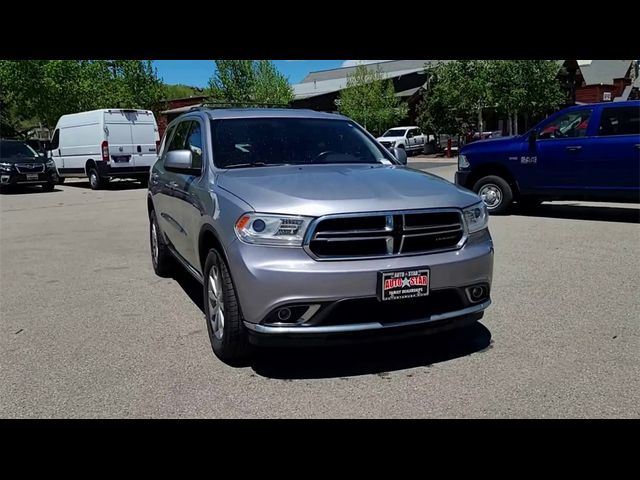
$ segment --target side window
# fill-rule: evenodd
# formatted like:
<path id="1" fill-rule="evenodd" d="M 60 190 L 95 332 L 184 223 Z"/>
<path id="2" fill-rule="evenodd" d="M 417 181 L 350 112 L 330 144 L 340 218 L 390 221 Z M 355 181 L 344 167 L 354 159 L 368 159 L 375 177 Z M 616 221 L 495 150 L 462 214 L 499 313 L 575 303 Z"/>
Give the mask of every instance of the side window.
<path id="1" fill-rule="evenodd" d="M 200 123 L 196 121 L 191 121 L 191 127 L 185 145 L 185 149 L 191 150 L 192 154 L 192 164 L 194 168 L 202 168 L 202 147 L 203 143 L 202 134 Z"/>
<path id="2" fill-rule="evenodd" d="M 406 138 L 413 138 L 414 136 L 414 129 L 409 129 L 407 133 Z"/>
<path id="3" fill-rule="evenodd" d="M 415 135 L 418 136 L 422 135 L 422 131 L 418 128 L 416 129 L 415 130 Z"/>
<path id="4" fill-rule="evenodd" d="M 180 150 L 185 149 L 185 141 L 190 127 L 192 122 L 188 121 L 184 121 L 178 124 L 168 146 L 167 151 Z"/>
<path id="5" fill-rule="evenodd" d="M 587 131 L 589 120 L 593 110 L 584 110 L 572 111 L 558 117 L 554 120 L 542 127 L 537 137 L 542 140 L 547 139 L 569 138 L 584 137 Z"/>
<path id="6" fill-rule="evenodd" d="M 59 148 L 59 138 L 60 134 L 59 129 L 56 129 L 55 131 L 52 139 L 49 146 L 49 150 L 55 150 Z"/>
<path id="7" fill-rule="evenodd" d="M 171 140 L 173 132 L 175 131 L 175 125 L 168 128 L 164 135 L 164 143 L 161 147 L 161 152 L 159 152 L 160 156 L 164 156 L 168 150 L 168 145 L 170 140 Z"/>
<path id="8" fill-rule="evenodd" d="M 640 135 L 640 108 L 636 107 L 615 107 L 613 108 L 605 108 L 602 113 L 601 120 L 599 127 L 598 134 L 600 136 L 633 135 Z"/>

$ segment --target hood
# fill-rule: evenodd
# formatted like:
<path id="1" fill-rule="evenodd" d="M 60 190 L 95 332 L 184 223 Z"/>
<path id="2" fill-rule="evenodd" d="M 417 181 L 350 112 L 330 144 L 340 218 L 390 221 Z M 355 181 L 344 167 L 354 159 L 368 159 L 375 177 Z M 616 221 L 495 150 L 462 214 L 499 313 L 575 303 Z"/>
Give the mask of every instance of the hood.
<path id="1" fill-rule="evenodd" d="M 498 147 L 512 142 L 519 137 L 517 136 L 505 136 L 507 137 L 502 137 L 480 140 L 464 145 L 461 150 L 461 153 L 465 154 L 477 150 L 481 150 L 488 146 L 488 148 Z"/>
<path id="2" fill-rule="evenodd" d="M 378 137 L 377 140 L 379 142 L 384 142 L 382 141 L 391 142 L 395 142 L 399 140 L 403 140 L 405 138 L 403 137 L 397 136 L 399 137 Z"/>
<path id="3" fill-rule="evenodd" d="M 13 163 L 11 164 L 20 163 L 34 163 L 39 164 L 46 163 L 47 159 L 44 157 L 36 157 L 14 156 L 2 156 L 0 159 L 0 163 Z"/>
<path id="4" fill-rule="evenodd" d="M 436 176 L 401 166 L 369 165 L 351 165 L 319 165 L 260 167 L 232 170 L 222 173 L 217 180 L 219 186 L 245 201 L 257 212 L 318 216 L 337 213 L 350 213 L 397 210 L 454 207 L 463 208 L 480 201 L 477 195 Z"/>

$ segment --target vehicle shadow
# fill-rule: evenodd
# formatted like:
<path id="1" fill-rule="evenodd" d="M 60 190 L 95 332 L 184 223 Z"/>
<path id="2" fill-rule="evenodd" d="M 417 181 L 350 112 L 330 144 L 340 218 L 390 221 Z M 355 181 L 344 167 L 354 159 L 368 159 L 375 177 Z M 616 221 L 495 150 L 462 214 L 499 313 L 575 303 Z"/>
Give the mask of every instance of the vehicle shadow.
<path id="1" fill-rule="evenodd" d="M 355 343 L 350 345 L 330 346 L 278 348 L 273 347 L 257 349 L 251 359 L 245 363 L 237 366 L 249 367 L 258 375 L 269 378 L 290 380 L 297 379 L 342 378 L 354 376 L 376 374 L 383 377 L 389 372 L 436 364 L 487 350 L 492 347 L 491 332 L 483 325 L 477 322 L 467 327 L 409 339 L 380 341 L 368 343 Z M 203 287 L 186 272 L 178 271 L 173 278 L 204 314 Z"/>
<path id="2" fill-rule="evenodd" d="M 41 187 L 35 186 L 14 186 L 9 188 L 5 187 L 0 191 L 0 194 L 5 195 L 28 194 L 47 194 L 51 193 L 62 192 L 62 190 L 57 187 L 53 190 L 47 191 L 43 190 Z"/>
<path id="3" fill-rule="evenodd" d="M 128 190 L 143 189 L 147 189 L 147 186 L 143 186 L 138 182 L 134 181 L 120 180 L 108 182 L 101 190 L 114 190 L 112 191 L 121 190 Z M 66 182 L 62 185 L 76 188 L 87 189 L 92 189 L 88 181 L 82 181 L 80 182 Z"/>
<path id="4" fill-rule="evenodd" d="M 561 205 L 544 203 L 536 207 L 527 209 L 519 207 L 514 208 L 513 214 L 522 216 L 554 218 L 584 220 L 616 222 L 625 223 L 640 223 L 640 208 L 628 207 L 588 206 L 577 204 L 563 204 Z"/>

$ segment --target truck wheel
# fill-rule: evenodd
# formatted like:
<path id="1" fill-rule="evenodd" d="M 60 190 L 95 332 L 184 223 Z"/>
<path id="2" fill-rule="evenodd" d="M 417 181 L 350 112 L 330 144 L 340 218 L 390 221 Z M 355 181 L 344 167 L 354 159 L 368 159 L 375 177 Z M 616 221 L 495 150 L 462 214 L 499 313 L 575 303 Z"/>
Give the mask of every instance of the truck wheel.
<path id="1" fill-rule="evenodd" d="M 231 365 L 240 365 L 243 359 L 247 358 L 250 352 L 247 331 L 243 324 L 236 293 L 227 265 L 217 250 L 211 249 L 207 256 L 204 271 L 204 294 L 205 312 L 208 332 L 213 351 L 222 361 Z"/>
<path id="2" fill-rule="evenodd" d="M 102 178 L 95 167 L 92 167 L 89 171 L 89 181 L 90 185 L 93 190 L 98 190 L 105 187 L 108 182 L 108 180 Z"/>
<path id="3" fill-rule="evenodd" d="M 152 260 L 152 264 L 156 275 L 165 278 L 171 277 L 175 267 L 174 260 L 166 245 L 160 232 L 155 211 L 153 209 L 150 216 L 150 245 Z"/>
<path id="4" fill-rule="evenodd" d="M 513 199 L 513 193 L 511 187 L 502 177 L 491 175 L 484 177 L 477 181 L 473 187 L 473 191 L 479 194 L 487 207 L 488 211 L 492 214 L 503 214 L 507 212 L 511 206 Z"/>

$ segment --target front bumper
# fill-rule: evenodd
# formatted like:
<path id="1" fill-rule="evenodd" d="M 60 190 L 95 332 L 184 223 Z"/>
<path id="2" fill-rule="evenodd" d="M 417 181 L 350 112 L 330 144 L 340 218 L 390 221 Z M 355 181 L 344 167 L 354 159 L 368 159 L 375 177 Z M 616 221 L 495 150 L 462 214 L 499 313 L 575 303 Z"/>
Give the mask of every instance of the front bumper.
<path id="1" fill-rule="evenodd" d="M 474 186 L 469 184 L 469 180 L 471 175 L 471 171 L 464 171 L 458 170 L 455 174 L 455 182 L 456 184 L 468 189 L 470 189 Z"/>
<path id="2" fill-rule="evenodd" d="M 488 298 L 480 304 L 457 303 L 448 310 L 440 304 L 439 309 L 418 318 L 393 318 L 385 322 L 361 320 L 334 325 L 328 318 L 319 322 L 313 318 L 301 325 L 283 326 L 265 325 L 276 310 L 285 306 L 317 304 L 325 307 L 347 299 L 370 299 L 376 296 L 379 271 L 395 269 L 401 270 L 422 267 L 430 267 L 430 289 L 434 291 L 461 291 L 469 285 L 483 284 L 490 288 L 493 269 L 493 244 L 488 229 L 470 236 L 465 245 L 459 250 L 431 254 L 374 259 L 339 261 L 314 261 L 302 248 L 288 248 L 248 245 L 238 240 L 232 241 L 226 252 L 245 324 L 253 336 L 281 336 L 302 335 L 306 337 L 361 332 L 382 331 L 402 327 L 412 327 L 477 316 L 491 303 Z"/>
<path id="3" fill-rule="evenodd" d="M 0 185 L 37 185 L 57 182 L 58 177 L 54 169 L 40 173 L 28 175 L 38 175 L 37 179 L 30 178 L 24 173 L 18 173 L 17 171 L 7 172 L 0 172 Z"/>

